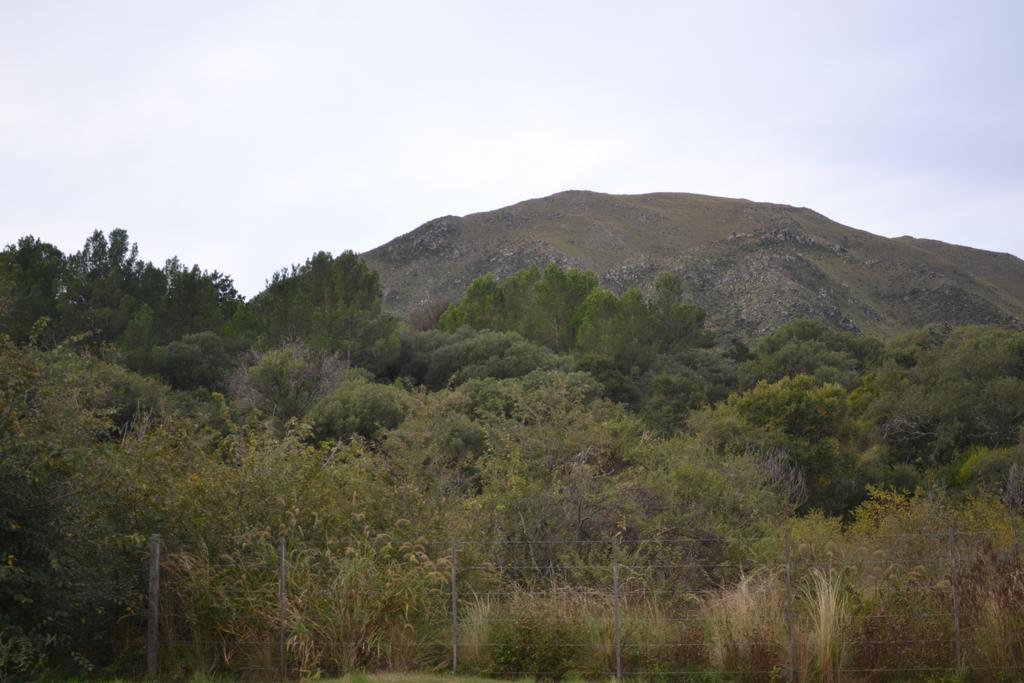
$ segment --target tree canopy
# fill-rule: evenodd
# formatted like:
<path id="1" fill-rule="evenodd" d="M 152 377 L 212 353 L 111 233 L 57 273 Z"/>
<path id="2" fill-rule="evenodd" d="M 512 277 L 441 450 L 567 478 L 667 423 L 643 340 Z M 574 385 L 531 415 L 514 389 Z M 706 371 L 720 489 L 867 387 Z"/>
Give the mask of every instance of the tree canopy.
<path id="1" fill-rule="evenodd" d="M 245 609 L 233 594 L 215 595 L 211 569 L 218 565 L 263 567 L 244 554 L 285 533 L 296 540 L 297 583 L 331 606 L 327 576 L 365 582 L 344 589 L 381 597 L 363 631 L 324 617 L 336 633 L 407 634 L 436 620 L 424 597 L 446 569 L 421 540 L 460 536 L 476 542 L 474 559 L 494 592 L 522 588 L 519 577 L 498 567 L 546 566 L 588 589 L 605 580 L 572 570 L 609 559 L 595 554 L 603 541 L 690 536 L 708 539 L 662 558 L 664 565 L 739 566 L 739 560 L 777 567 L 782 528 L 831 542 L 901 529 L 927 530 L 955 516 L 980 528 L 1004 530 L 1024 509 L 1024 332 L 996 327 L 928 327 L 892 340 L 859 336 L 813 321 L 795 321 L 752 341 L 723 338 L 708 328 L 705 310 L 685 300 L 679 278 L 666 274 L 648 291 L 610 291 L 591 273 L 556 266 L 526 269 L 506 278 L 481 277 L 429 329 L 408 325 L 385 310 L 378 276 L 356 255 L 320 253 L 272 277 L 265 290 L 246 303 L 223 274 L 169 260 L 162 268 L 143 261 L 125 231 L 95 232 L 74 255 L 28 236 L 0 252 L 0 507 L 0 675 L 52 672 L 125 674 L 128 642 L 137 637 L 145 597 L 140 568 L 147 535 L 160 534 L 175 551 L 175 599 L 198 610 L 197 630 Z M 351 667 L 387 666 L 378 649 L 361 640 L 349 648 Z M 685 576 L 686 582 L 712 590 L 728 577 L 710 570 Z M 766 538 L 764 546 L 729 545 L 744 534 Z M 224 652 L 212 656 L 219 672 L 235 666 Z M 215 643 L 222 633 L 195 632 L 196 641 Z"/>

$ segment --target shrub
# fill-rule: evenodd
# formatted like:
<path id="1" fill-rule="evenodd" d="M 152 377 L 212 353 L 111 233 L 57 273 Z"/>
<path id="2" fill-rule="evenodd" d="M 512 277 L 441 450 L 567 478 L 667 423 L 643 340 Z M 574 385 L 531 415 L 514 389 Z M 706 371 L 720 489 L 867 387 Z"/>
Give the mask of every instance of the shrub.
<path id="1" fill-rule="evenodd" d="M 529 676 L 542 680 L 560 681 L 565 678 L 572 668 L 577 649 L 574 641 L 578 638 L 572 624 L 555 604 L 547 604 L 543 601 L 521 600 L 504 610 L 500 619 L 490 629 L 490 644 L 493 675 L 519 678 Z"/>
<path id="2" fill-rule="evenodd" d="M 384 430 L 396 428 L 405 417 L 410 401 L 409 395 L 401 388 L 391 385 L 376 384 L 362 377 L 343 382 L 315 405 L 307 416 L 317 437 L 346 440 L 356 435 L 372 440 L 378 438 Z"/>

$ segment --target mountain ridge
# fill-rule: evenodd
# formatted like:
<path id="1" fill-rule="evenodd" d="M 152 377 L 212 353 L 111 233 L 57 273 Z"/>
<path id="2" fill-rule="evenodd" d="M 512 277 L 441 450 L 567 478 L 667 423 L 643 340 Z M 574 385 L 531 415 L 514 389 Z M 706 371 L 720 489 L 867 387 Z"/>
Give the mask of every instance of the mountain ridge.
<path id="1" fill-rule="evenodd" d="M 838 328 L 867 333 L 892 334 L 932 322 L 995 324 L 1019 328 L 1024 317 L 1024 262 L 1015 256 L 913 237 L 888 238 L 841 224 L 809 208 L 689 193 L 615 195 L 571 189 L 545 197 L 525 200 L 496 210 L 436 218 L 362 255 L 380 275 L 387 307 L 404 314 L 459 298 L 474 279 L 489 272 L 500 278 L 529 266 L 553 264 L 593 270 L 604 285 L 617 292 L 633 286 L 648 292 L 659 275 L 668 271 L 681 277 L 687 299 L 704 307 L 714 327 L 743 336 L 759 335 L 800 316 L 821 319 Z"/>

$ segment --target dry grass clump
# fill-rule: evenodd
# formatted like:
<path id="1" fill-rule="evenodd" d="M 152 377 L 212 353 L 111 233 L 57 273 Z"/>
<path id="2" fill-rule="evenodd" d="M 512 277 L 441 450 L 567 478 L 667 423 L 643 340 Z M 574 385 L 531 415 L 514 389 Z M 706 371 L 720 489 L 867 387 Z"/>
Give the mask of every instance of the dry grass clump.
<path id="1" fill-rule="evenodd" d="M 723 590 L 705 601 L 703 612 L 708 661 L 712 671 L 733 672 L 746 680 L 776 680 L 789 669 L 786 598 L 786 591 L 780 572 L 761 571 L 744 576 L 735 586 Z M 800 681 L 840 682 L 847 661 L 850 618 L 850 608 L 846 590 L 836 575 L 816 569 L 801 583 L 798 603 L 794 605 L 794 672 Z"/>
<path id="2" fill-rule="evenodd" d="M 460 611 L 459 620 L 459 641 L 458 648 L 460 665 L 471 671 L 486 671 L 491 667 L 492 659 L 492 628 L 500 617 L 500 605 L 488 598 L 476 598 Z"/>
<path id="3" fill-rule="evenodd" d="M 1000 554 L 991 547 L 984 547 L 966 567 L 960 579 L 962 598 L 962 623 L 966 641 L 965 662 L 968 666 L 992 672 L 1019 672 L 1024 670 L 1024 565 L 1018 552 Z"/>
<path id="4" fill-rule="evenodd" d="M 777 572 L 762 571 L 744 575 L 734 587 L 724 590 L 705 601 L 703 612 L 708 659 L 712 670 L 742 672 L 767 680 L 771 672 L 786 666 L 786 627 L 785 592 Z"/>
<path id="5" fill-rule="evenodd" d="M 815 568 L 803 589 L 803 596 L 806 603 L 806 619 L 804 637 L 807 647 L 807 665 L 813 678 L 824 683 L 837 683 L 842 680 L 842 673 L 847 659 L 848 649 L 849 603 L 839 576 Z"/>

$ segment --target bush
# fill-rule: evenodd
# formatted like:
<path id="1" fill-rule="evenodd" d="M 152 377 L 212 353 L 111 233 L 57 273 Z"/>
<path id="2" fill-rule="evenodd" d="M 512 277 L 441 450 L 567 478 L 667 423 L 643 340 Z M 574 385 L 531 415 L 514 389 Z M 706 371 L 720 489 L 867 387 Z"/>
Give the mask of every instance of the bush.
<path id="1" fill-rule="evenodd" d="M 307 417 L 317 437 L 323 439 L 347 440 L 356 434 L 372 440 L 381 436 L 383 431 L 397 427 L 405 417 L 411 400 L 408 394 L 402 389 L 393 385 L 376 384 L 364 378 L 356 378 L 342 383 L 314 406 Z"/>
<path id="2" fill-rule="evenodd" d="M 336 385 L 338 381 L 347 371 L 346 365 L 338 355 L 315 350 L 302 343 L 291 343 L 255 356 L 244 367 L 238 369 L 231 378 L 229 389 L 236 410 L 243 415 L 256 411 L 274 418 L 282 424 L 289 419 L 303 416 Z"/>
<path id="3" fill-rule="evenodd" d="M 578 639 L 574 626 L 554 604 L 543 601 L 523 600 L 503 610 L 499 619 L 491 628 L 489 633 L 492 662 L 491 675 L 520 678 L 530 676 L 540 680 L 561 681 L 571 670 L 577 651 L 574 641 Z"/>
<path id="4" fill-rule="evenodd" d="M 221 390 L 232 360 L 219 336 L 212 332 L 203 332 L 197 334 L 187 335 L 167 345 L 155 347 L 153 351 L 153 363 L 162 377 L 174 388 L 187 390 L 203 387 L 213 390 Z"/>

